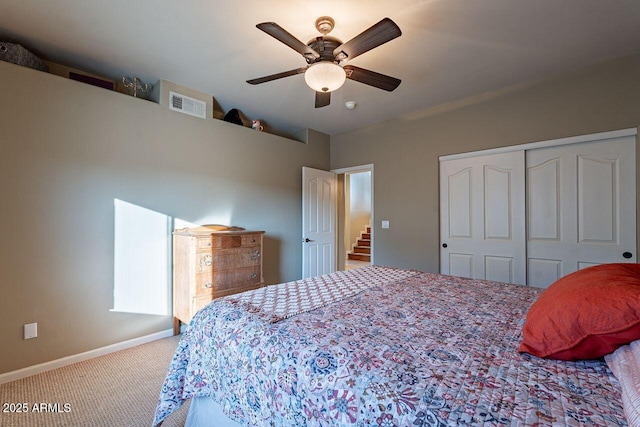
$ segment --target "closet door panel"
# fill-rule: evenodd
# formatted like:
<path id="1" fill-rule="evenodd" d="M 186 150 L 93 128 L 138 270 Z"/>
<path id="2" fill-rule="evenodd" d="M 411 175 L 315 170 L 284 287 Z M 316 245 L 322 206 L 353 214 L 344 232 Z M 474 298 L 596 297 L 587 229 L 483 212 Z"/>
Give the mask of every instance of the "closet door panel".
<path id="1" fill-rule="evenodd" d="M 560 238 L 560 216 L 561 203 L 559 187 L 560 179 L 560 158 L 554 158 L 535 166 L 529 168 L 527 177 L 528 187 L 528 236 L 529 240 L 553 240 L 558 241 Z"/>
<path id="2" fill-rule="evenodd" d="M 456 276 L 465 277 L 473 277 L 473 264 L 474 258 L 473 254 L 453 253 L 449 253 L 448 257 L 449 259 L 449 266 L 450 270 L 448 274 Z"/>
<path id="3" fill-rule="evenodd" d="M 578 156 L 578 188 L 577 192 L 578 208 L 578 242 L 616 244 L 617 240 L 616 232 L 617 228 L 617 217 L 619 213 L 619 204 L 617 200 L 617 192 L 618 160 L 613 159 L 609 160 Z"/>
<path id="4" fill-rule="evenodd" d="M 472 238 L 472 215 L 471 208 L 472 204 L 471 197 L 472 193 L 471 182 L 471 168 L 466 168 L 461 171 L 449 177 L 448 195 L 449 199 L 449 213 L 451 220 L 449 223 L 449 231 L 448 236 L 456 238 Z"/>
<path id="5" fill-rule="evenodd" d="M 562 276 L 562 272 L 561 268 L 562 264 L 562 260 L 556 259 L 549 259 L 529 258 L 527 264 L 527 274 L 528 278 L 527 283 L 529 286 L 540 287 L 546 287 L 557 280 Z"/>
<path id="6" fill-rule="evenodd" d="M 512 204 L 510 199 L 511 195 L 510 186 L 512 181 L 511 170 L 498 168 L 491 166 L 484 166 L 484 199 L 483 204 L 485 208 L 484 234 L 486 239 L 511 239 L 512 235 L 511 230 L 512 226 L 511 222 L 512 216 L 511 210 Z"/>
<path id="7" fill-rule="evenodd" d="M 525 233 L 524 212 L 525 201 L 523 192 L 524 184 L 524 151 L 504 153 L 442 161 L 440 165 L 441 252 L 441 272 L 444 274 L 524 284 L 526 277 Z"/>
<path id="8" fill-rule="evenodd" d="M 529 150 L 526 154 L 527 172 L 527 198 L 528 232 L 527 250 L 528 264 L 527 283 L 532 286 L 547 287 L 560 277 L 589 266 L 607 263 L 636 261 L 636 207 L 635 136 L 626 136 L 595 141 Z"/>
<path id="9" fill-rule="evenodd" d="M 500 282 L 512 283 L 514 279 L 513 274 L 513 257 L 485 256 L 485 278 L 488 280 Z"/>

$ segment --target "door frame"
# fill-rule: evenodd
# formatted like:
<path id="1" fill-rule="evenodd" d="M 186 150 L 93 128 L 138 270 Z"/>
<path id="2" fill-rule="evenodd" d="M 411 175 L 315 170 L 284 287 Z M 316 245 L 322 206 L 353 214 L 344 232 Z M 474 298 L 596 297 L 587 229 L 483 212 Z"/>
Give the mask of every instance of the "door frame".
<path id="1" fill-rule="evenodd" d="M 590 142 L 594 141 L 627 136 L 636 136 L 638 133 L 638 128 L 629 128 L 619 130 L 583 135 L 562 138 L 502 147 L 456 154 L 439 156 L 439 161 L 465 158 L 491 154 L 496 154 L 515 151 L 525 151 L 540 148 L 553 147 L 563 145 L 585 142 Z"/>
<path id="2" fill-rule="evenodd" d="M 371 172 L 371 256 L 370 261 L 371 265 L 375 265 L 374 256 L 374 247 L 375 243 L 374 232 L 375 227 L 374 202 L 374 163 L 329 170 L 338 176 L 338 177 L 353 173 L 364 172 Z M 337 262 L 336 264 L 337 270 L 343 271 L 345 268 L 345 256 L 346 248 L 344 248 L 344 225 L 345 220 L 344 216 L 345 202 L 343 190 L 337 192 L 340 198 L 338 201 L 338 212 L 339 212 L 337 224 L 337 237 L 338 241 L 337 248 Z M 341 181 L 340 177 L 337 181 Z"/>

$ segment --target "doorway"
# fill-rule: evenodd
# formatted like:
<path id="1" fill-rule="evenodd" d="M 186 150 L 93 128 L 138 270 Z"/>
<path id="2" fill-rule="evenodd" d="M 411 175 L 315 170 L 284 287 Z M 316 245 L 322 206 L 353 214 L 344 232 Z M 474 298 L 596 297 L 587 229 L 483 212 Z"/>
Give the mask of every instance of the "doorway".
<path id="1" fill-rule="evenodd" d="M 334 170 L 337 175 L 338 189 L 338 245 L 337 249 L 338 257 L 337 264 L 338 270 L 346 270 L 368 266 L 374 264 L 373 237 L 373 165 L 365 165 L 356 167 Z"/>

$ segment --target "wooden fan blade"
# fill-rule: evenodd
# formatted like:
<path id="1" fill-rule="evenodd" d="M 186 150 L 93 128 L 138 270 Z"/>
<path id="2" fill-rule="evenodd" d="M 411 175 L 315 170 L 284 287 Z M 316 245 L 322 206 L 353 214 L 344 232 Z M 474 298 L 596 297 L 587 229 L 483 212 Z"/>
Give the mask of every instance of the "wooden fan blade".
<path id="1" fill-rule="evenodd" d="M 351 65 L 345 65 L 344 68 L 348 79 L 356 81 L 388 91 L 392 91 L 396 89 L 401 82 L 401 80 L 393 77 Z"/>
<path id="2" fill-rule="evenodd" d="M 331 92 L 322 92 L 316 91 L 315 102 L 315 108 L 319 108 L 327 106 L 330 104 L 331 94 Z"/>
<path id="3" fill-rule="evenodd" d="M 304 73 L 308 67 L 304 67 L 297 69 L 283 72 L 255 79 L 247 80 L 247 83 L 255 85 L 271 81 L 290 76 Z"/>
<path id="4" fill-rule="evenodd" d="M 352 59 L 368 51 L 400 36 L 402 33 L 399 27 L 389 18 L 385 18 L 352 39 L 334 49 L 333 53 L 336 60 L 340 61 L 344 59 Z"/>
<path id="5" fill-rule="evenodd" d="M 320 56 L 318 53 L 292 35 L 277 24 L 273 22 L 266 22 L 255 25 L 256 27 L 298 52 L 308 59 L 319 58 Z"/>

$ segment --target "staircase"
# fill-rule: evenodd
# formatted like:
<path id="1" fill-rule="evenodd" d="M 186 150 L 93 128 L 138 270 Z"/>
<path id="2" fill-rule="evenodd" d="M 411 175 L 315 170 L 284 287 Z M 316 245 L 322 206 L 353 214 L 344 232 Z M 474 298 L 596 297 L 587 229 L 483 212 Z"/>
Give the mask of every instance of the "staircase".
<path id="1" fill-rule="evenodd" d="M 370 262 L 371 254 L 371 227 L 367 226 L 364 231 L 361 232 L 356 244 L 353 246 L 352 250 L 348 252 L 347 260 L 353 260 Z"/>

